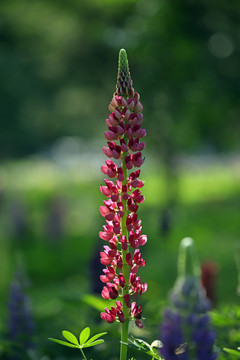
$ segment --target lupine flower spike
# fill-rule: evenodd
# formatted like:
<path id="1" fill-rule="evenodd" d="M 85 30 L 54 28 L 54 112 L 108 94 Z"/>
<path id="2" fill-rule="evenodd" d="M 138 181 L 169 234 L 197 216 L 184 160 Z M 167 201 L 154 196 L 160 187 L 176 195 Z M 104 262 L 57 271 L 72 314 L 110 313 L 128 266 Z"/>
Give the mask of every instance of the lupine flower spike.
<path id="1" fill-rule="evenodd" d="M 215 334 L 211 326 L 208 311 L 210 308 L 210 303 L 206 296 L 205 292 L 201 285 L 200 278 L 200 267 L 197 260 L 193 240 L 190 238 L 184 238 L 180 244 L 178 270 L 178 278 L 174 287 L 171 293 L 171 307 L 165 310 L 161 327 L 161 339 L 164 346 L 159 350 L 165 360 L 185 360 L 189 359 L 204 360 L 215 360 L 217 356 L 213 349 Z"/>
<path id="2" fill-rule="evenodd" d="M 142 151 L 145 147 L 145 142 L 139 140 L 146 136 L 146 130 L 141 127 L 143 117 L 142 113 L 143 107 L 139 100 L 140 96 L 133 88 L 128 63 L 126 51 L 122 49 L 119 54 L 119 64 L 116 89 L 109 107 L 110 114 L 106 120 L 107 130 L 104 135 L 107 140 L 107 146 L 103 148 L 103 152 L 108 158 L 100 169 L 109 179 L 105 179 L 105 185 L 100 187 L 100 191 L 108 198 L 100 208 L 101 215 L 105 218 L 106 223 L 99 235 L 107 244 L 101 254 L 101 263 L 106 266 L 100 278 L 104 285 L 101 296 L 105 299 L 116 299 L 116 307 L 106 308 L 101 314 L 102 319 L 110 323 L 117 321 L 122 323 L 121 351 L 120 360 L 126 359 L 127 353 L 127 347 L 123 343 L 127 342 L 129 320 L 134 319 L 136 325 L 140 328 L 144 327 L 141 320 L 142 312 L 141 305 L 131 301 L 132 295 L 140 295 L 147 290 L 147 284 L 142 282 L 137 273 L 139 267 L 145 266 L 146 261 L 142 257 L 140 249 L 147 241 L 147 236 L 142 234 L 141 222 L 137 213 L 139 205 L 145 200 L 140 189 L 145 185 L 140 179 L 140 169 L 133 168 L 140 168 L 144 161 Z M 117 164 L 113 161 L 117 160 Z"/>

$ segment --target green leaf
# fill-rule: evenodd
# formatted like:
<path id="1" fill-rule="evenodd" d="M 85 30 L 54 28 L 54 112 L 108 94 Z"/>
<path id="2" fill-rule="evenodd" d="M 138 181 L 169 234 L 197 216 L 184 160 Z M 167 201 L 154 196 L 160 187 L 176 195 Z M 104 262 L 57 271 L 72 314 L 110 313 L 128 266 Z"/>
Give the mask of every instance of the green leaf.
<path id="1" fill-rule="evenodd" d="M 79 344 L 77 339 L 76 336 L 71 333 L 71 332 L 64 330 L 63 332 L 62 330 L 62 335 L 70 342 L 78 346 L 79 348 Z"/>
<path id="2" fill-rule="evenodd" d="M 101 333 L 97 334 L 89 339 L 85 344 L 88 344 L 94 341 L 100 337 L 108 333 L 106 332 Z"/>
<path id="3" fill-rule="evenodd" d="M 236 350 L 232 349 L 224 348 L 223 350 L 230 354 L 235 356 L 239 358 L 240 358 L 240 352 Z"/>
<path id="4" fill-rule="evenodd" d="M 140 349 L 144 351 L 146 351 L 151 350 L 151 346 L 145 341 L 141 339 L 136 339 L 135 337 L 133 344 L 139 348 Z"/>
<path id="5" fill-rule="evenodd" d="M 141 339 L 136 339 L 137 343 L 141 344 L 140 345 L 145 347 L 146 348 L 151 348 L 150 344 L 149 344 L 145 341 Z"/>
<path id="6" fill-rule="evenodd" d="M 71 343 L 56 339 L 52 338 L 49 338 L 49 340 L 53 341 L 59 344 L 73 348 L 78 348 L 78 346 L 71 344 Z"/>
<path id="7" fill-rule="evenodd" d="M 89 295 L 84 295 L 81 299 L 83 302 L 92 307 L 96 310 L 98 311 L 102 311 L 106 306 L 112 307 L 110 306 L 115 306 L 116 304 L 114 300 L 105 300 L 99 296 L 91 295 L 87 294 Z"/>
<path id="8" fill-rule="evenodd" d="M 105 341 L 103 339 L 99 339 L 99 340 L 89 343 L 86 343 L 82 345 L 82 348 L 91 347 L 102 343 Z"/>
<path id="9" fill-rule="evenodd" d="M 145 353 L 149 355 L 155 359 L 160 359 L 160 356 L 158 354 L 154 353 L 150 350 L 145 352 Z"/>
<path id="10" fill-rule="evenodd" d="M 158 352 L 154 347 L 155 346 L 159 345 L 160 341 L 159 343 L 158 340 L 154 341 L 151 346 L 145 341 L 141 339 L 137 339 L 132 336 L 128 339 L 130 343 L 128 346 L 132 347 L 152 357 L 152 359 L 162 360 Z"/>
<path id="11" fill-rule="evenodd" d="M 86 328 L 81 331 L 83 332 L 81 332 L 79 337 L 80 343 L 80 345 L 82 345 L 89 339 L 90 333 L 90 329 L 91 328 L 87 327 Z"/>

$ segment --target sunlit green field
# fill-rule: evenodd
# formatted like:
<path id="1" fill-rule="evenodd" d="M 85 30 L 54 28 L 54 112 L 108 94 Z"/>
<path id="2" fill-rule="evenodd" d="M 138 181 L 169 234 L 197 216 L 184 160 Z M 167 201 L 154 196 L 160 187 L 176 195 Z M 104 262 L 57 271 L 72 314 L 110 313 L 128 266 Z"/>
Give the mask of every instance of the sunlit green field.
<path id="1" fill-rule="evenodd" d="M 58 346 L 49 342 L 47 338 L 51 336 L 58 337 L 64 328 L 78 332 L 85 326 L 90 325 L 111 332 L 112 340 L 118 346 L 117 325 L 104 324 L 99 317 L 99 311 L 105 306 L 101 299 L 92 299 L 93 289 L 99 277 L 98 262 L 98 253 L 104 244 L 97 236 L 104 222 L 98 210 L 103 198 L 98 189 L 103 180 L 102 173 L 92 170 L 91 165 L 83 171 L 80 167 L 62 167 L 49 161 L 36 158 L 3 164 L 0 168 L 1 189 L 0 210 L 0 264 L 1 268 L 0 283 L 0 325 L 4 331 L 7 321 L 8 288 L 15 270 L 17 261 L 21 258 L 31 283 L 29 290 L 37 326 L 36 330 L 38 342 L 42 353 L 46 352 L 54 359 L 59 350 Z M 178 242 L 187 235 L 195 239 L 200 261 L 214 261 L 218 267 L 217 294 L 218 306 L 239 302 L 236 292 L 237 284 L 236 247 L 240 239 L 240 168 L 234 163 L 214 163 L 201 166 L 181 164 L 177 170 L 177 191 L 169 195 L 171 189 L 162 166 L 155 161 L 147 165 L 141 174 L 146 183 L 143 192 L 146 199 L 139 212 L 143 226 L 143 233 L 148 234 L 148 242 L 143 251 L 143 256 L 147 258 L 146 267 L 141 270 L 142 279 L 149 283 L 149 290 L 141 299 L 145 321 L 144 334 L 153 338 L 157 336 L 162 308 L 176 277 Z M 160 224 L 163 210 L 170 196 L 174 201 L 170 231 L 163 237 Z M 52 238 L 49 232 L 49 224 L 56 208 L 60 211 L 54 221 L 61 221 L 62 226 L 58 235 Z M 18 233 L 14 224 L 18 215 L 23 214 L 25 225 L 24 231 Z M 61 348 L 62 354 L 77 355 L 71 350 Z M 19 214 L 13 212 L 18 207 Z"/>

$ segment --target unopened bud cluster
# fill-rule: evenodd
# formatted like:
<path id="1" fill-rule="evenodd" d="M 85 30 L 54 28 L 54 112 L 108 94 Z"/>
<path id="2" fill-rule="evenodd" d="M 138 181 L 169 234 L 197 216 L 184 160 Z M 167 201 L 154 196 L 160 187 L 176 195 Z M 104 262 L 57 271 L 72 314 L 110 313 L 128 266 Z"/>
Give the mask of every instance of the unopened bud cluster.
<path id="1" fill-rule="evenodd" d="M 110 114 L 106 121 L 108 129 L 104 134 L 107 141 L 107 146 L 103 148 L 103 152 L 108 158 L 100 170 L 112 180 L 105 179 L 105 185 L 100 186 L 100 191 L 108 198 L 100 208 L 101 215 L 105 217 L 106 223 L 99 235 L 107 244 L 101 254 L 101 263 L 106 266 L 100 279 L 104 284 L 102 295 L 104 299 L 118 299 L 115 307 L 107 308 L 101 313 L 101 317 L 108 322 L 111 323 L 117 320 L 121 322 L 134 318 L 137 326 L 142 327 L 141 316 L 141 306 L 131 301 L 131 296 L 135 294 L 142 295 L 147 289 L 147 284 L 142 282 L 137 274 L 138 268 L 145 265 L 145 261 L 142 257 L 139 247 L 145 245 L 148 236 L 141 234 L 142 229 L 141 222 L 137 213 L 139 205 L 145 200 L 140 190 L 145 184 L 139 179 L 140 173 L 140 168 L 144 161 L 142 154 L 145 144 L 141 139 L 146 135 L 146 130 L 141 128 L 142 120 L 142 105 L 139 99 L 139 94 L 133 89 L 125 50 L 121 50 L 120 54 L 117 87 L 109 107 Z M 128 309 L 127 314 L 123 307 Z"/>

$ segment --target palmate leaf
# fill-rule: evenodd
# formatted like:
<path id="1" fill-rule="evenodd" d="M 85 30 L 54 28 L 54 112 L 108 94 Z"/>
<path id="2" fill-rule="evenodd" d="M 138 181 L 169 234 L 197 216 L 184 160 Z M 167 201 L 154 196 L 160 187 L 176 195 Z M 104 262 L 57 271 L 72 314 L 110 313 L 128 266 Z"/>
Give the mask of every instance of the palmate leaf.
<path id="1" fill-rule="evenodd" d="M 155 348 L 160 348 L 162 345 L 160 341 L 159 340 L 155 340 L 151 345 L 149 344 L 145 341 L 141 339 L 137 339 L 132 336 L 127 340 L 129 340 L 129 344 L 125 344 L 140 351 L 150 356 L 154 359 L 161 360 L 161 358 L 157 349 Z"/>
<path id="2" fill-rule="evenodd" d="M 84 348 L 92 347 L 100 344 L 104 342 L 104 340 L 98 338 L 106 334 L 108 333 L 106 332 L 100 333 L 93 336 L 89 339 L 90 333 L 90 327 L 85 327 L 87 328 L 83 329 L 79 336 L 80 344 L 79 344 L 77 339 L 75 335 L 70 332 L 65 330 L 61 332 L 63 333 L 62 334 L 69 342 L 52 338 L 48 339 L 62 345 L 81 350 Z"/>
<path id="3" fill-rule="evenodd" d="M 68 342 L 52 338 L 49 338 L 49 340 L 53 341 L 59 344 L 73 348 L 77 348 L 80 346 L 77 346 Z"/>
<path id="4" fill-rule="evenodd" d="M 107 334 L 107 332 L 102 332 L 104 333 L 100 333 L 95 335 L 88 340 L 85 344 L 85 345 L 93 342 L 98 339 L 98 338 Z"/>
<path id="5" fill-rule="evenodd" d="M 131 344 L 128 344 L 131 346 L 132 343 L 133 347 L 135 347 L 139 350 L 146 352 L 150 350 L 151 348 L 151 346 L 145 341 L 141 339 L 137 339 L 132 336 L 130 340 L 130 338 L 127 340 L 129 340 Z"/>
<path id="6" fill-rule="evenodd" d="M 223 350 L 228 353 L 237 357 L 238 358 L 240 358 L 240 351 L 232 349 L 224 348 Z"/>
<path id="7" fill-rule="evenodd" d="M 151 349 L 150 348 L 150 344 L 149 344 L 145 341 L 141 339 L 135 339 L 135 341 L 138 345 L 139 346 L 144 349 L 147 350 Z"/>
<path id="8" fill-rule="evenodd" d="M 75 345 L 79 347 L 79 344 L 77 339 L 75 335 L 68 331 L 64 330 L 63 332 L 62 330 L 62 335 L 70 342 Z"/>
<path id="9" fill-rule="evenodd" d="M 86 343 L 82 345 L 82 348 L 91 347 L 102 343 L 105 341 L 102 339 L 98 339 L 100 340 L 97 340 L 93 342 L 90 343 Z"/>
<path id="10" fill-rule="evenodd" d="M 89 338 L 90 334 L 90 329 L 91 328 L 87 327 L 86 328 L 82 330 L 82 333 L 81 331 L 79 338 L 81 347 Z"/>

